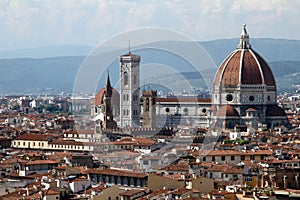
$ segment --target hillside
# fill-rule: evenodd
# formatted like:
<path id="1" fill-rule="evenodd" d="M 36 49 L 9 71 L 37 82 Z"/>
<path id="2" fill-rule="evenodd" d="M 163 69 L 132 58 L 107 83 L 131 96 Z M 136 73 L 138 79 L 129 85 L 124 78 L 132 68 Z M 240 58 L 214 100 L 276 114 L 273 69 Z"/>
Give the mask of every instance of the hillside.
<path id="1" fill-rule="evenodd" d="M 32 49 L 28 52 L 17 51 L 18 53 L 12 51 L 6 52 L 0 52 L 0 56 L 7 55 L 28 56 L 37 57 L 35 58 L 10 58 L 0 59 L 0 94 L 25 93 L 34 93 L 60 91 L 72 92 L 74 81 L 77 73 L 86 56 L 78 56 L 78 54 L 84 55 L 89 53 L 92 48 L 84 46 L 73 46 L 72 52 L 66 50 L 70 48 L 65 46 L 60 48 L 58 47 L 47 49 L 46 46 L 42 52 L 41 49 Z M 191 64 L 184 59 L 171 53 L 157 49 L 144 49 L 140 47 L 135 53 L 142 56 L 141 82 L 145 81 L 155 83 L 157 88 L 170 87 L 179 90 L 187 90 L 181 81 L 187 79 L 192 88 L 196 88 L 200 87 L 210 89 L 216 70 L 216 66 L 212 67 L 209 63 L 200 63 L 207 67 L 198 73 Z M 264 39 L 251 39 L 252 48 L 260 53 L 270 65 L 276 78 L 278 89 L 283 90 L 291 87 L 300 84 L 300 41 L 288 40 Z M 236 48 L 239 39 L 230 39 L 226 40 L 219 40 L 204 42 L 200 43 L 218 66 L 229 53 Z M 119 74 L 118 60 L 116 58 L 110 65 L 110 70 L 112 81 L 117 85 Z M 184 42 L 170 42 L 162 44 L 172 46 L 178 48 L 184 47 Z M 40 56 L 45 56 L 48 52 L 49 56 L 54 54 L 60 57 L 37 58 Z M 104 79 L 100 79 L 98 84 L 98 88 L 102 87 L 104 83 Z M 161 71 L 162 67 L 169 69 L 168 71 Z M 96 61 L 101 68 L 101 60 Z M 206 79 L 206 83 L 201 80 L 201 76 Z M 123 52 L 119 50 L 108 52 Z M 73 54 L 77 56 L 68 55 Z M 181 75 L 176 74 L 181 73 Z"/>

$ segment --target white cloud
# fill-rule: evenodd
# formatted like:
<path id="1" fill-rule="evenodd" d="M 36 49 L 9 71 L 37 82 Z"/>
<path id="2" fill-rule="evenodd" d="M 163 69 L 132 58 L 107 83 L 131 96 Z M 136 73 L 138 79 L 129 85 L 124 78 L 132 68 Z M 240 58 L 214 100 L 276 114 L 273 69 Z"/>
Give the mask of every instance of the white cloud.
<path id="1" fill-rule="evenodd" d="M 298 10 L 300 2 L 296 0 L 287 1 L 275 0 L 238 0 L 234 1 L 212 0 L 188 1 L 115 1 L 89 0 L 47 0 L 39 1 L 29 0 L 25 1 L 13 0 L 0 0 L 0 16 L 1 34 L 0 41 L 2 45 L 0 49 L 15 48 L 24 48 L 36 46 L 56 44 L 81 44 L 96 45 L 100 42 L 108 38 L 127 30 L 144 27 L 159 27 L 171 29 L 184 33 L 198 40 L 210 40 L 214 39 L 238 37 L 242 23 L 247 22 L 251 36 L 258 37 L 292 38 L 300 40 L 299 29 L 299 20 L 300 15 Z"/>

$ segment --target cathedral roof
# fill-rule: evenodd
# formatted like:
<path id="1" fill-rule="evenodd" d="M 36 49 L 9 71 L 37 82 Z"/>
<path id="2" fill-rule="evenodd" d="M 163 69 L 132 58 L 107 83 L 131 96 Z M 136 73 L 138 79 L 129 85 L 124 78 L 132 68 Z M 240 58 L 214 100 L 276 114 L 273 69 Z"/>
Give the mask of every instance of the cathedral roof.
<path id="1" fill-rule="evenodd" d="M 251 107 L 246 110 L 247 111 L 253 111 L 253 112 L 258 110 L 256 109 Z"/>
<path id="2" fill-rule="evenodd" d="M 94 104 L 95 105 L 99 105 L 103 104 L 103 100 L 105 95 L 106 87 L 103 87 L 102 89 L 98 91 L 99 92 L 95 95 Z M 112 89 L 112 103 L 117 105 L 119 101 L 119 95 L 118 91 L 113 88 Z"/>
<path id="3" fill-rule="evenodd" d="M 193 97 L 167 97 L 163 98 L 157 98 L 156 102 L 162 102 L 160 103 L 164 102 L 168 103 L 181 102 L 190 102 L 207 103 L 211 103 L 211 98 L 207 98 Z"/>
<path id="4" fill-rule="evenodd" d="M 216 88 L 220 85 L 231 86 L 240 85 L 238 84 L 245 85 L 260 85 L 264 84 L 268 86 L 276 86 L 274 76 L 270 68 L 264 59 L 256 52 L 252 50 L 251 46 L 249 42 L 249 36 L 246 30 L 246 26 L 244 25 L 239 44 L 236 50 L 231 53 L 223 62 L 220 66 L 217 72 L 214 83 Z"/>
<path id="5" fill-rule="evenodd" d="M 270 107 L 269 105 L 266 111 L 266 116 L 270 117 L 275 116 L 286 116 L 286 114 L 284 110 L 280 107 L 277 105 L 271 105 Z"/>
<path id="6" fill-rule="evenodd" d="M 216 116 L 221 117 L 239 117 L 239 114 L 237 110 L 232 106 L 228 105 L 225 105 L 223 106 L 217 111 Z"/>

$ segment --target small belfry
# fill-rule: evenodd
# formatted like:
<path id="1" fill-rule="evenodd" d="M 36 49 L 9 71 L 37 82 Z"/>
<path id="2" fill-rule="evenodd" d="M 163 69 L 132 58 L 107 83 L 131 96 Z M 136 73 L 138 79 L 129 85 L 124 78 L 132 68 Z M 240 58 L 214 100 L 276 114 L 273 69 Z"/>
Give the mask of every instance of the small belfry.
<path id="1" fill-rule="evenodd" d="M 143 90 L 142 93 L 142 100 L 143 104 L 142 120 L 142 127 L 149 128 L 155 128 L 156 126 L 156 107 L 157 91 L 151 90 Z"/>

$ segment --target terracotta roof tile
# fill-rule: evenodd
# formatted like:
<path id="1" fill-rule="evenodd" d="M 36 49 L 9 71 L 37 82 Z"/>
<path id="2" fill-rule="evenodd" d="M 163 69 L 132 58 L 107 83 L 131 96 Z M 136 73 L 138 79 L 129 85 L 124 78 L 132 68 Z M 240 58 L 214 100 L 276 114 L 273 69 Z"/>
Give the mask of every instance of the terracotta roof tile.
<path id="1" fill-rule="evenodd" d="M 96 169 L 91 169 L 86 172 L 89 174 L 101 174 L 106 175 L 123 176 L 134 177 L 143 178 L 147 177 L 147 175 L 143 173 L 139 173 L 128 171 L 117 170 L 109 169 L 104 170 Z"/>

